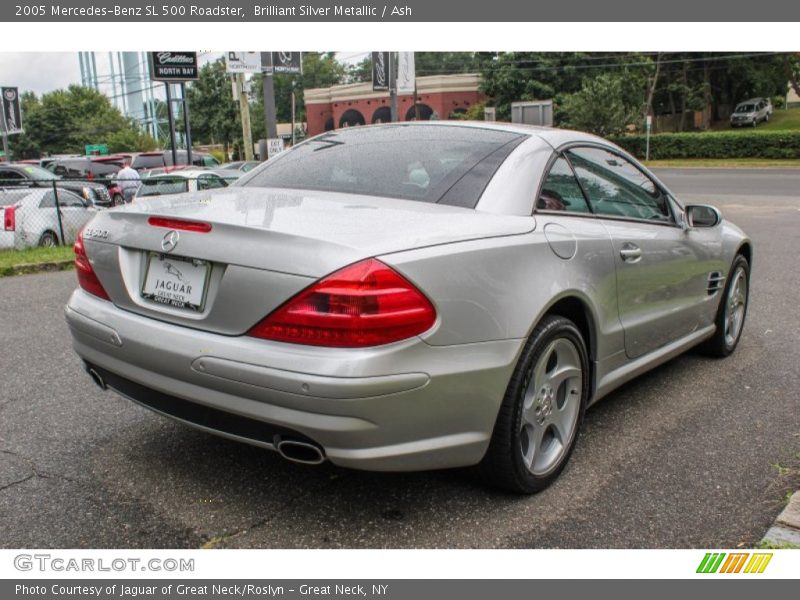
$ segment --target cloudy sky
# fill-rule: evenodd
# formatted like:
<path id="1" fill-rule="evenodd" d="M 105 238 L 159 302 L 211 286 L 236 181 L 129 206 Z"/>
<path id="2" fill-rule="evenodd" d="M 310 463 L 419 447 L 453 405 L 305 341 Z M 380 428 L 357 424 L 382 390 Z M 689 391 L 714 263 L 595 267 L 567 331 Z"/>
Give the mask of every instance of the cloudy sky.
<path id="1" fill-rule="evenodd" d="M 33 91 L 39 94 L 56 89 L 63 88 L 74 83 L 80 83 L 80 71 L 77 53 L 70 52 L 26 53 L 14 53 L 0 52 L 0 85 L 12 87 L 18 87 L 22 91 Z"/>

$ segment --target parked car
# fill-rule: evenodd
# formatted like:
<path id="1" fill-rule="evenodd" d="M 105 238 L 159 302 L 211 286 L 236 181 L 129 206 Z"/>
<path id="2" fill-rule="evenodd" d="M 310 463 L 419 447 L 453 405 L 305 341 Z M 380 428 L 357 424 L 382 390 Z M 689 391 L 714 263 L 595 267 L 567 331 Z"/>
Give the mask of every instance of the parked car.
<path id="1" fill-rule="evenodd" d="M 74 243 L 80 230 L 97 212 L 92 205 L 76 194 L 68 190 L 58 189 L 27 188 L 23 189 L 7 190 L 0 192 L 0 209 L 2 209 L 3 228 L 0 232 L 0 249 L 21 249 L 34 246 L 49 246 Z M 60 225 L 55 205 L 55 196 L 57 192 L 60 211 Z"/>
<path id="2" fill-rule="evenodd" d="M 695 346 L 719 358 L 733 352 L 740 340 L 747 307 L 752 245 L 748 237 L 710 205 L 684 204 L 646 168 L 616 145 L 586 133 L 510 124 L 423 121 L 338 129 L 301 143 L 260 166 L 224 190 L 155 199 L 96 216 L 76 247 L 79 286 L 65 309 L 75 348 L 95 382 L 160 413 L 208 431 L 275 450 L 290 461 L 384 471 L 400 471 L 472 466 L 488 482 L 518 492 L 537 492 L 551 483 L 568 462 L 586 408 L 627 381 Z"/>
<path id="3" fill-rule="evenodd" d="M 235 169 L 217 168 L 210 171 L 212 172 L 225 180 L 228 184 L 232 183 L 236 181 L 244 175 L 245 175 L 245 171 Z"/>
<path id="4" fill-rule="evenodd" d="M 150 196 L 158 196 L 200 191 L 225 187 L 228 185 L 227 181 L 217 174 L 211 171 L 194 169 L 181 169 L 170 173 L 151 176 L 142 179 L 141 185 L 135 196 L 134 200 Z"/>
<path id="5" fill-rule="evenodd" d="M 235 161 L 233 162 L 224 163 L 218 167 L 218 169 L 231 170 L 236 170 L 240 171 L 244 173 L 248 172 L 261 164 L 259 161 Z"/>
<path id="6" fill-rule="evenodd" d="M 730 121 L 732 127 L 745 126 L 756 127 L 759 123 L 768 121 L 772 113 L 773 108 L 771 103 L 768 99 L 760 98 L 754 98 L 738 104 L 731 116 Z"/>
<path id="7" fill-rule="evenodd" d="M 168 172 L 177 167 L 188 166 L 188 156 L 186 150 L 177 150 L 177 164 L 173 164 L 172 154 L 171 149 L 167 151 L 143 152 L 134 157 L 131 167 L 138 171 L 160 168 L 164 168 Z M 210 154 L 192 151 L 192 165 L 198 167 L 208 167 L 215 168 L 219 166 L 219 161 Z"/>
<path id="8" fill-rule="evenodd" d="M 20 186 L 31 187 L 52 187 L 54 180 L 58 189 L 66 189 L 78 194 L 88 202 L 95 206 L 104 208 L 112 205 L 113 201 L 107 187 L 103 184 L 84 181 L 75 181 L 65 180 L 46 169 L 30 164 L 4 164 L 0 164 L 0 187 L 16 187 Z"/>

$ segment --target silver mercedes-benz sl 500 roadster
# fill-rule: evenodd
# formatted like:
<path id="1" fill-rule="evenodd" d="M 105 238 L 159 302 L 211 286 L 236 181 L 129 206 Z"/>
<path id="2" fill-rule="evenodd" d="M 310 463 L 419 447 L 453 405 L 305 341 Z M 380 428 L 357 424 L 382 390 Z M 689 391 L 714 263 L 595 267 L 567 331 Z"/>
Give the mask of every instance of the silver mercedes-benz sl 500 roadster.
<path id="1" fill-rule="evenodd" d="M 729 356 L 741 337 L 747 307 L 752 245 L 747 236 L 710 205 L 685 205 L 630 155 L 603 139 L 579 132 L 493 123 L 431 122 L 391 124 L 338 130 L 319 135 L 264 163 L 227 188 L 148 198 L 95 216 L 75 244 L 78 285 L 65 310 L 76 350 L 94 381 L 156 412 L 210 432 L 275 450 L 291 461 L 382 471 L 420 470 L 470 466 L 487 482 L 518 492 L 533 493 L 552 483 L 569 459 L 586 408 L 628 380 L 696 345 L 711 356 Z"/>

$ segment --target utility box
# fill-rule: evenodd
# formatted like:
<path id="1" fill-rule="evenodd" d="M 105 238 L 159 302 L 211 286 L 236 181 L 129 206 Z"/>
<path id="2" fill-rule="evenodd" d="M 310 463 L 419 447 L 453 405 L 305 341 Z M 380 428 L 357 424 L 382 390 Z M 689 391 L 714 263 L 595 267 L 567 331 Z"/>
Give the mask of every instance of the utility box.
<path id="1" fill-rule="evenodd" d="M 541 101 L 525 101 L 513 102 L 511 105 L 511 111 L 512 123 L 535 125 L 553 127 L 553 104 L 552 100 L 543 100 Z"/>
<path id="2" fill-rule="evenodd" d="M 488 106 L 484 108 L 484 120 L 492 122 L 496 120 L 496 107 L 488 107 Z"/>

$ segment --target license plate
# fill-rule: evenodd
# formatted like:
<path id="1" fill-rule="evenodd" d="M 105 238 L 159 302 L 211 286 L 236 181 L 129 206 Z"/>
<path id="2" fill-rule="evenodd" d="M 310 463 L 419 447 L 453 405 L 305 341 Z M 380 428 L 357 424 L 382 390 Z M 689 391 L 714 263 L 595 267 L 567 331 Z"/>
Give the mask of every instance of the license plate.
<path id="1" fill-rule="evenodd" d="M 147 268 L 141 292 L 142 297 L 167 306 L 195 311 L 202 311 L 205 302 L 207 282 L 210 271 L 210 264 L 206 261 L 199 260 L 154 253 L 149 253 L 147 260 Z"/>

